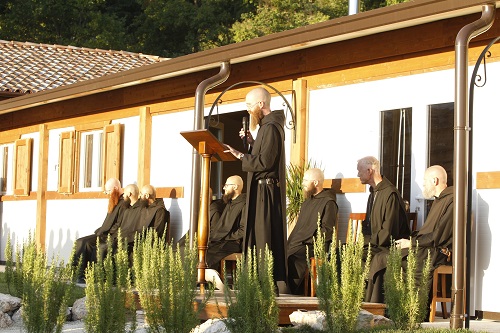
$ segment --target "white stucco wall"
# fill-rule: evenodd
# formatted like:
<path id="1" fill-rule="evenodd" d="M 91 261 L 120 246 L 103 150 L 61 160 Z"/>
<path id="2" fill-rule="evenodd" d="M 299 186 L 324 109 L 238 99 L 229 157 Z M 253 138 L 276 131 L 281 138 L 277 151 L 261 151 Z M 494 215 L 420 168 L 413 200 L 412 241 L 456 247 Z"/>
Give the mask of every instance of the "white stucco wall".
<path id="1" fill-rule="evenodd" d="M 170 236 L 177 240 L 189 229 L 190 209 L 189 210 L 191 187 L 191 167 L 193 152 L 193 148 L 189 143 L 179 132 L 192 130 L 193 126 L 193 111 L 186 111 L 177 113 L 153 116 L 151 151 L 151 184 L 156 187 L 179 186 L 184 188 L 184 197 L 177 199 L 164 199 L 166 208 L 170 213 L 170 219 L 171 223 Z"/>

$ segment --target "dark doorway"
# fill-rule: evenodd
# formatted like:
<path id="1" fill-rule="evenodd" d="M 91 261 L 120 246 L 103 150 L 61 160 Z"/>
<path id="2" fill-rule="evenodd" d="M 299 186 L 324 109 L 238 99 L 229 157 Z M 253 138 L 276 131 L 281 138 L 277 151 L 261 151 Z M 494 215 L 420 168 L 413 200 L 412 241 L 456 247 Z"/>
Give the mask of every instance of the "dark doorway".
<path id="1" fill-rule="evenodd" d="M 209 130 L 222 142 L 230 145 L 236 149 L 243 152 L 243 143 L 239 136 L 239 132 L 242 127 L 242 118 L 249 116 L 247 110 L 243 110 L 224 114 L 212 115 L 209 125 Z M 240 160 L 231 162 L 212 162 L 211 167 L 211 173 L 210 182 L 213 193 L 217 198 L 221 198 L 223 193 L 222 188 L 228 176 L 237 175 L 241 176 L 245 184 L 242 192 L 246 192 L 246 173 L 242 171 Z"/>

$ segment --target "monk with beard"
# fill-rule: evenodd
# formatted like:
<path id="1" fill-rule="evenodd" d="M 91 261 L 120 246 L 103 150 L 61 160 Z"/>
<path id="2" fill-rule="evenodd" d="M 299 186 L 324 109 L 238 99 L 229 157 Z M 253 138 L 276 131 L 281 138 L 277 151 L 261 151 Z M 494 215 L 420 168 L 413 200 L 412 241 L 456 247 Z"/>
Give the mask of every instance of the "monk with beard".
<path id="1" fill-rule="evenodd" d="M 286 239 L 286 216 L 285 211 L 286 207 L 285 186 L 286 173 L 285 166 L 284 128 L 285 116 L 283 110 L 270 111 L 271 96 L 266 89 L 259 87 L 250 91 L 246 96 L 246 104 L 250 119 L 250 127 L 251 131 L 258 129 L 255 141 L 250 131 L 240 133 L 241 138 L 246 136 L 250 148 L 248 153 L 242 153 L 228 145 L 226 152 L 229 152 L 242 161 L 242 170 L 247 173 L 247 210 L 243 217 L 246 228 L 244 242 L 244 250 L 255 247 L 257 251 L 263 253 L 266 246 L 271 250 L 274 261 L 274 281 L 286 281 L 285 247 Z M 279 295 L 277 284 L 274 291 Z"/>
<path id="2" fill-rule="evenodd" d="M 78 281 L 83 283 L 84 277 L 84 271 L 89 262 L 95 262 L 97 258 L 97 243 L 107 242 L 106 241 L 108 233 L 115 236 L 120 225 L 116 222 L 121 219 L 122 214 L 126 208 L 126 204 L 123 199 L 123 190 L 120 181 L 115 178 L 111 178 L 106 183 L 103 192 L 109 196 L 108 205 L 108 211 L 102 226 L 95 230 L 94 234 L 82 237 L 76 240 L 75 249 L 75 254 L 73 258 L 73 265 L 76 267 L 81 256 L 82 262 L 78 275 Z"/>
<path id="3" fill-rule="evenodd" d="M 145 185 L 141 188 L 140 197 L 140 202 L 142 207 L 141 214 L 141 218 L 137 227 L 137 232 L 142 232 L 146 228 L 153 228 L 157 233 L 159 237 L 162 237 L 166 231 L 165 237 L 167 241 L 170 241 L 170 237 L 168 231 L 168 225 L 170 221 L 170 214 L 165 206 L 163 198 L 156 198 L 156 189 L 151 185 Z"/>
<path id="4" fill-rule="evenodd" d="M 321 230 L 325 237 L 325 246 L 328 252 L 332 241 L 333 229 L 337 224 L 338 210 L 335 193 L 328 189 L 323 189 L 324 177 L 323 171 L 317 168 L 308 169 L 304 174 L 302 185 L 305 201 L 302 203 L 296 224 L 288 239 L 287 247 L 288 279 L 288 287 L 293 294 L 304 295 L 304 282 L 307 265 L 308 258 L 314 256 L 313 239 L 316 235 L 318 228 L 318 217 Z"/>
<path id="5" fill-rule="evenodd" d="M 226 205 L 220 217 L 216 222 L 211 220 L 210 229 L 210 233 L 206 260 L 209 268 L 219 270 L 220 261 L 229 254 L 242 252 L 242 244 L 244 233 L 244 225 L 241 220 L 246 204 L 246 194 L 242 194 L 243 182 L 242 177 L 235 175 L 228 178 L 224 186 L 224 194 L 222 199 Z"/>

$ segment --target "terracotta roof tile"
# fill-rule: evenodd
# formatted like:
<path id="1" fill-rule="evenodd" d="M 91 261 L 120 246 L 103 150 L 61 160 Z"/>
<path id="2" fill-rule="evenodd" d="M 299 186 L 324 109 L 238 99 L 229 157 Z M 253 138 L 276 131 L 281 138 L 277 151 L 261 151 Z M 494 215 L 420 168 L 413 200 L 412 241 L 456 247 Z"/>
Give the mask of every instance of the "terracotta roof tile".
<path id="1" fill-rule="evenodd" d="M 169 59 L 129 52 L 82 48 L 71 46 L 66 46 L 17 42 L 0 40 L 0 91 L 27 93 L 32 93 L 51 89 L 83 81 L 89 80 L 166 60 Z"/>

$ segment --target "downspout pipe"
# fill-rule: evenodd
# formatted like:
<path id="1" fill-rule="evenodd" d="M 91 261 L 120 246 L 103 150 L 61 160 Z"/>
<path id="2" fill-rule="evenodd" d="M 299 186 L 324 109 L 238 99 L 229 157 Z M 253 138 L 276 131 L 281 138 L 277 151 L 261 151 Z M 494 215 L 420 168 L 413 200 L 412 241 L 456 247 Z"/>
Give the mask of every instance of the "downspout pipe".
<path id="1" fill-rule="evenodd" d="M 205 101 L 205 95 L 207 91 L 221 84 L 227 80 L 230 74 L 230 65 L 229 61 L 226 61 L 221 64 L 219 73 L 201 82 L 197 87 L 195 94 L 195 98 L 194 121 L 193 130 L 203 129 L 203 124 Z M 191 188 L 190 217 L 189 244 L 191 248 L 193 247 L 195 234 L 198 228 L 198 224 L 200 201 L 201 171 L 201 159 L 196 149 L 193 149 L 192 165 Z"/>
<path id="2" fill-rule="evenodd" d="M 360 5 L 360 4 L 359 0 L 349 0 L 348 7 L 348 15 L 352 15 L 357 14 L 359 13 Z"/>
<path id="3" fill-rule="evenodd" d="M 454 168 L 453 173 L 455 185 L 454 190 L 452 262 L 453 267 L 452 290 L 452 309 L 450 317 L 450 328 L 455 329 L 463 328 L 464 315 L 465 311 L 464 294 L 466 266 L 465 262 L 470 259 L 465 256 L 467 208 L 467 190 L 469 130 L 468 122 L 468 96 L 467 92 L 468 82 L 468 47 L 471 39 L 486 31 L 492 26 L 495 16 L 495 3 L 487 3 L 482 6 L 482 14 L 480 19 L 465 26 L 458 33 L 455 44 L 455 108 L 454 131 Z"/>

